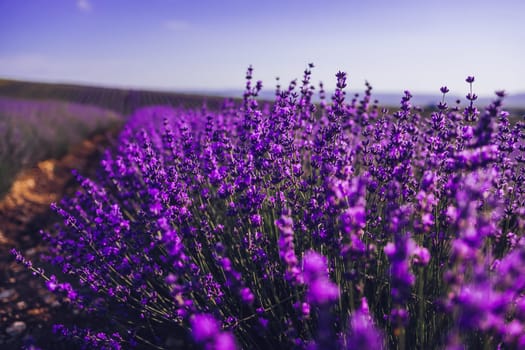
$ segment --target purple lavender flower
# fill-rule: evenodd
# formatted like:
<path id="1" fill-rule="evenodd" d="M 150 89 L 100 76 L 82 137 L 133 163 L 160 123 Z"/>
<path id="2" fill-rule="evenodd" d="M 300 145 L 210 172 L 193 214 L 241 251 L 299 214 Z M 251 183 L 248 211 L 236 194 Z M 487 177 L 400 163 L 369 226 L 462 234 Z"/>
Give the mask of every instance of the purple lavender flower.
<path id="1" fill-rule="evenodd" d="M 339 299 L 339 287 L 329 280 L 327 263 L 325 257 L 314 251 L 308 251 L 303 258 L 303 276 L 305 283 L 308 287 L 307 300 L 313 304 L 322 305 L 333 302 Z"/>
<path id="2" fill-rule="evenodd" d="M 349 334 L 346 341 L 347 343 L 346 349 L 351 350 L 384 349 L 384 341 L 381 333 L 374 324 L 369 312 L 368 304 L 366 298 L 363 298 L 361 307 L 353 313 L 351 317 Z"/>
<path id="3" fill-rule="evenodd" d="M 193 316 L 190 321 L 191 323 L 192 335 L 194 339 L 197 343 L 203 343 L 208 341 L 216 337 L 220 330 L 219 324 L 214 317 L 208 314 L 199 314 Z"/>
<path id="4" fill-rule="evenodd" d="M 191 325 L 193 338 L 197 343 L 205 345 L 205 349 L 226 350 L 233 350 L 237 349 L 235 339 L 231 333 L 220 331 L 220 326 L 216 319 L 212 316 L 208 314 L 198 314 L 193 316 L 190 321 Z"/>
<path id="5" fill-rule="evenodd" d="M 298 261 L 294 249 L 294 242 L 293 221 L 285 211 L 275 223 L 280 233 L 279 242 L 279 254 L 281 258 L 287 266 L 286 279 L 291 281 L 295 284 L 302 284 L 302 279 L 298 265 Z"/>
<path id="6" fill-rule="evenodd" d="M 227 332 L 222 332 L 215 338 L 214 349 L 217 350 L 233 350 L 238 349 L 235 339 L 231 333 Z"/>

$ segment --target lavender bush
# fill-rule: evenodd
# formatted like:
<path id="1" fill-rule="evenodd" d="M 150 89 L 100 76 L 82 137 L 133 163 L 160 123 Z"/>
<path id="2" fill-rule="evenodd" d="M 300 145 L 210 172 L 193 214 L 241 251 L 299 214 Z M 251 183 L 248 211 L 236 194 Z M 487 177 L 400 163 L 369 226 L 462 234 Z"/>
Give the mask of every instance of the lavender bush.
<path id="1" fill-rule="evenodd" d="M 525 347 L 525 255 L 524 154 L 525 122 L 511 124 L 502 108 L 504 93 L 498 91 L 494 102 L 481 111 L 475 106 L 474 77 L 468 77 L 467 107 L 448 106 L 446 86 L 440 89 L 442 96 L 436 111 L 426 119 L 411 103 L 411 94 L 406 90 L 395 113 L 378 107 L 368 86 L 363 96 L 346 99 L 347 74 L 337 73 L 336 90 L 329 102 L 320 86 L 321 105 L 312 104 L 311 64 L 298 84 L 295 80 L 287 87 L 277 86 L 274 103 L 261 105 L 256 99 L 263 83 L 253 83 L 251 67 L 247 73 L 243 105 L 226 102 L 220 112 L 155 107 L 138 110 L 130 118 L 115 149 L 106 153 L 97 182 L 78 176 L 82 190 L 53 209 L 65 219 L 56 232 L 43 234 L 50 244 L 49 261 L 62 269 L 61 277 L 50 276 L 17 253 L 17 258 L 46 280 L 48 288 L 60 294 L 77 309 L 96 320 L 92 329 L 55 325 L 56 333 L 73 339 L 86 348 L 171 348 L 174 334 L 188 346 L 204 349 L 272 348 L 323 349 L 440 348 L 485 347 L 521 348 Z"/>
<path id="2" fill-rule="evenodd" d="M 122 117 L 116 113 L 96 107 L 53 101 L 34 101 L 0 97 L 0 147 L 0 195 L 6 191 L 14 177 L 20 170 L 47 158 L 60 156 L 66 152 L 69 147 L 81 141 L 91 134 L 114 126 L 122 122 Z"/>

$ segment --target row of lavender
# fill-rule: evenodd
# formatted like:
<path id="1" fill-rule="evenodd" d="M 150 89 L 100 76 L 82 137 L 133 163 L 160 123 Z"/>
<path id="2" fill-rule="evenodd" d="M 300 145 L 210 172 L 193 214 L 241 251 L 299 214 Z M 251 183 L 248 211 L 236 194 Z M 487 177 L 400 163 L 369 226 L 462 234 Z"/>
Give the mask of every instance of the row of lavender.
<path id="1" fill-rule="evenodd" d="M 66 152 L 70 146 L 80 142 L 91 134 L 122 123 L 122 117 L 113 112 L 95 107 L 55 101 L 35 101 L 0 97 L 0 196 L 9 188 L 11 182 L 19 171 L 38 162 L 47 158 L 60 156 Z"/>
<path id="2" fill-rule="evenodd" d="M 85 329 L 56 325 L 57 333 L 76 339 L 89 348 L 174 347 L 181 338 L 186 346 L 208 349 L 263 348 L 353 349 L 463 347 L 525 347 L 525 251 L 524 154 L 525 122 L 509 123 L 508 114 L 502 110 L 503 91 L 481 112 L 474 106 L 473 77 L 466 78 L 470 88 L 467 107 L 448 106 L 445 86 L 436 112 L 426 119 L 410 103 L 411 94 L 405 91 L 399 110 L 392 113 L 372 102 L 370 85 L 361 98 L 345 99 L 346 73 L 337 73 L 337 87 L 330 103 L 320 85 L 321 105 L 312 104 L 311 65 L 300 83 L 292 82 L 289 87 L 277 87 L 274 104 L 261 106 L 255 99 L 263 83 L 253 84 L 250 67 L 242 106 L 226 103 L 220 112 L 153 107 L 137 111 L 129 120 L 116 149 L 107 152 L 98 181 L 78 177 L 82 190 L 55 208 L 65 222 L 55 234 L 44 234 L 51 246 L 50 261 L 60 267 L 65 277 L 48 276 L 17 253 L 18 258 L 47 280 L 47 286 L 99 322 L 99 328 Z"/>

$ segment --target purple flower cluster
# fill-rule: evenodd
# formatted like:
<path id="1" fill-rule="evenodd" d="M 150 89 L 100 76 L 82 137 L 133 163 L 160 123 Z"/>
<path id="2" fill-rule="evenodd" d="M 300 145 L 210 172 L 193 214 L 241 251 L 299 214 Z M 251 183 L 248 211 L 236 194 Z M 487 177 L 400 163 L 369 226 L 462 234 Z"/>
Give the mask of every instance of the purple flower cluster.
<path id="1" fill-rule="evenodd" d="M 293 241 L 294 237 L 293 226 L 293 220 L 284 213 L 279 219 L 274 222 L 280 233 L 279 242 L 279 253 L 281 258 L 287 266 L 286 279 L 295 284 L 299 284 L 304 283 L 298 265 L 298 260 L 295 254 Z"/>
<path id="2" fill-rule="evenodd" d="M 272 104 L 257 99 L 263 83 L 253 81 L 253 68 L 248 69 L 243 102 L 226 101 L 220 110 L 153 107 L 137 110 L 128 121 L 116 145 L 106 152 L 97 180 L 77 177 L 81 187 L 74 196 L 53 207 L 63 220 L 55 232 L 43 233 L 50 246 L 48 261 L 62 270 L 62 277 L 48 276 L 18 254 L 18 259 L 46 279 L 48 288 L 64 295 L 74 308 L 91 316 L 112 315 L 100 331 L 60 328 L 60 334 L 78 339 L 88 333 L 90 347 L 105 341 L 104 334 L 119 333 L 116 342 L 122 347 L 165 348 L 167 339 L 174 333 L 183 341 L 204 349 L 263 348 L 334 349 L 433 348 L 448 345 L 521 347 L 525 338 L 523 236 L 525 225 L 524 151 L 525 123 L 512 121 L 502 109 L 503 93 L 482 112 L 478 111 L 470 77 L 467 108 L 447 107 L 448 88 L 442 87 L 436 111 L 427 114 L 411 104 L 412 95 L 406 90 L 395 113 L 382 108 L 373 100 L 369 83 L 363 96 L 346 97 L 347 75 L 339 71 L 331 103 L 320 85 L 321 104 L 312 103 L 315 87 L 311 83 L 312 65 L 308 66 L 301 81 L 277 87 Z"/>
<path id="3" fill-rule="evenodd" d="M 350 329 L 347 341 L 347 350 L 380 350 L 384 348 L 383 336 L 374 324 L 373 320 L 371 316 L 367 300 L 363 297 L 361 307 L 355 311 L 350 320 Z"/>
<path id="4" fill-rule="evenodd" d="M 303 258 L 303 277 L 306 285 L 308 286 L 307 299 L 311 304 L 322 305 L 336 301 L 339 299 L 339 287 L 329 280 L 328 275 L 328 269 L 326 259 L 321 255 L 313 251 L 308 251 Z"/>
<path id="5" fill-rule="evenodd" d="M 203 344 L 205 349 L 222 350 L 235 350 L 237 347 L 233 335 L 228 332 L 221 332 L 217 320 L 213 318 L 213 316 L 206 314 L 198 314 L 193 316 L 190 322 L 191 323 L 192 335 L 196 343 Z"/>

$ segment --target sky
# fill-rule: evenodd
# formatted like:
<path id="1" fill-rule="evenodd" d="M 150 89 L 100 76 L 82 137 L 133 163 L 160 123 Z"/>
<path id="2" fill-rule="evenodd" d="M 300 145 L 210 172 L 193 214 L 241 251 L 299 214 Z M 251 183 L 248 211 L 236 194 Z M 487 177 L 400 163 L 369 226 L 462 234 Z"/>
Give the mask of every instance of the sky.
<path id="1" fill-rule="evenodd" d="M 110 86 L 182 91 L 206 91 L 243 88 L 246 68 L 251 64 L 254 68 L 254 79 L 262 80 L 265 87 L 273 89 L 277 75 L 283 83 L 300 77 L 309 62 L 315 63 L 312 82 L 323 81 L 328 89 L 335 86 L 335 73 L 340 70 L 348 72 L 349 91 L 363 91 L 365 79 L 379 92 L 401 92 L 407 89 L 414 93 L 439 93 L 439 88 L 446 84 L 453 93 L 464 94 L 468 88 L 464 80 L 467 75 L 475 75 L 474 91 L 481 95 L 489 95 L 501 88 L 512 94 L 525 91 L 525 1 L 521 0 L 445 0 L 435 1 L 401 0 L 319 1 L 303 0 L 258 1 L 242 0 L 22 0 L 0 0 L 0 77 L 49 82 L 68 82 Z"/>

